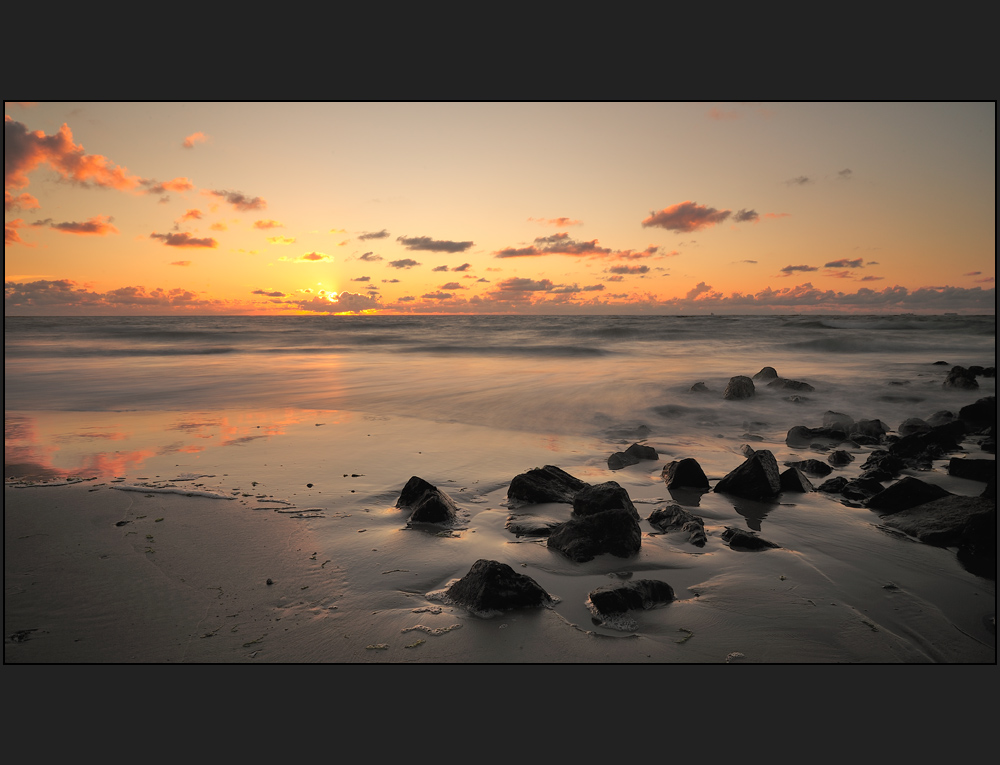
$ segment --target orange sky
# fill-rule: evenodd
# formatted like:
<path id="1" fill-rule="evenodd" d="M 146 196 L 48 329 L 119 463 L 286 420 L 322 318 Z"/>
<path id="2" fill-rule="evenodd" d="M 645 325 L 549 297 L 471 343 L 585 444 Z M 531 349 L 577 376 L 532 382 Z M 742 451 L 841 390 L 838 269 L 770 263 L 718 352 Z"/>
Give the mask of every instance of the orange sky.
<path id="1" fill-rule="evenodd" d="M 5 107 L 5 315 L 125 314 L 480 313 L 644 313 L 995 312 L 995 103 L 736 104 L 688 103 L 6 103 Z"/>

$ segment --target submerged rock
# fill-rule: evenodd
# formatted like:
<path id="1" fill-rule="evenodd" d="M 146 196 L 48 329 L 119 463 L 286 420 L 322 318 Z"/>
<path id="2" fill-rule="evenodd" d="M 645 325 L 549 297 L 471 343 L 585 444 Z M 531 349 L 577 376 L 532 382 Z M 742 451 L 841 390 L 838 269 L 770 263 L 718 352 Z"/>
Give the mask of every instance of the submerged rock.
<path id="1" fill-rule="evenodd" d="M 455 520 L 457 516 L 457 508 L 449 496 L 439 489 L 421 478 L 413 475 L 405 485 L 395 507 L 404 508 L 410 508 L 412 512 L 409 519 L 409 523 L 447 523 Z"/>
<path id="2" fill-rule="evenodd" d="M 913 477 L 907 476 L 870 498 L 867 504 L 869 508 L 877 511 L 881 514 L 895 513 L 948 496 L 952 496 L 950 492 L 936 485 L 925 482 Z"/>
<path id="3" fill-rule="evenodd" d="M 669 584 L 660 580 L 643 579 L 610 584 L 597 588 L 589 593 L 589 599 L 595 610 L 602 615 L 622 614 L 630 610 L 648 609 L 671 602 L 675 599 L 674 591 Z"/>
<path id="4" fill-rule="evenodd" d="M 863 501 L 868 499 L 884 490 L 882 483 L 871 477 L 862 476 L 858 478 L 848 481 L 841 491 L 842 495 L 849 499 Z"/>
<path id="5" fill-rule="evenodd" d="M 749 457 L 744 463 L 728 474 L 716 484 L 713 491 L 726 493 L 750 499 L 760 500 L 777 497 L 781 491 L 779 470 L 773 454 L 768 450 L 759 450 Z"/>
<path id="6" fill-rule="evenodd" d="M 778 379 L 779 375 L 773 367 L 766 366 L 753 376 L 752 380 L 767 381 Z"/>
<path id="7" fill-rule="evenodd" d="M 721 539 L 728 544 L 731 549 L 738 550 L 763 550 L 780 548 L 777 544 L 757 536 L 754 532 L 729 527 L 721 534 Z"/>
<path id="8" fill-rule="evenodd" d="M 902 436 L 910 435 L 916 433 L 922 433 L 929 432 L 932 427 L 928 422 L 920 418 L 912 417 L 907 419 L 898 426 L 897 431 Z"/>
<path id="9" fill-rule="evenodd" d="M 634 443 L 623 452 L 617 452 L 610 456 L 607 461 L 609 469 L 616 470 L 631 465 L 636 464 L 643 460 L 659 460 L 658 454 L 654 448 L 649 446 Z"/>
<path id="10" fill-rule="evenodd" d="M 945 388 L 972 389 L 976 389 L 980 387 L 973 372 L 963 367 L 959 366 L 954 366 L 949 372 L 943 384 Z"/>
<path id="11" fill-rule="evenodd" d="M 707 541 L 703 519 L 693 515 L 676 504 L 672 504 L 653 511 L 647 519 L 650 524 L 661 531 L 665 532 L 678 530 L 687 532 L 689 536 L 688 541 L 696 546 L 703 547 Z"/>
<path id="12" fill-rule="evenodd" d="M 809 475 L 820 477 L 824 477 L 828 475 L 832 472 L 832 468 L 828 464 L 815 459 L 807 459 L 800 461 L 788 461 L 784 463 L 785 466 L 797 468 Z"/>
<path id="13" fill-rule="evenodd" d="M 728 400 L 733 400 L 746 399 L 755 396 L 755 388 L 753 382 L 749 377 L 743 376 L 735 376 L 730 379 L 724 392 L 723 397 Z"/>
<path id="14" fill-rule="evenodd" d="M 881 440 L 889 430 L 888 426 L 882 421 L 878 419 L 861 419 L 854 423 L 848 433 L 851 438 L 855 438 L 860 435 L 878 440 Z"/>
<path id="15" fill-rule="evenodd" d="M 809 428 L 801 425 L 790 428 L 786 435 L 785 443 L 792 448 L 806 448 L 816 443 L 824 445 L 836 445 L 846 440 L 847 434 L 843 431 L 836 428 L 829 427 Z"/>
<path id="16" fill-rule="evenodd" d="M 573 518 L 553 528 L 547 540 L 547 546 L 560 552 L 572 560 L 585 563 L 600 554 L 609 553 L 619 557 L 629 557 L 638 553 L 641 545 L 641 530 L 637 519 L 626 509 L 617 508 L 577 518 Z"/>
<path id="17" fill-rule="evenodd" d="M 815 390 L 814 386 L 804 382 L 782 378 L 779 378 L 768 383 L 767 387 L 772 388 L 809 392 Z"/>
<path id="18" fill-rule="evenodd" d="M 673 488 L 702 489 L 707 491 L 710 487 L 708 479 L 697 460 L 693 458 L 685 458 L 678 461 L 672 461 L 664 466 L 661 476 L 668 489 Z"/>
<path id="19" fill-rule="evenodd" d="M 564 521 L 551 517 L 526 514 L 512 514 L 506 519 L 505 528 L 516 536 L 532 536 L 543 537 L 548 536 L 553 528 Z"/>
<path id="20" fill-rule="evenodd" d="M 854 461 L 854 456 L 848 452 L 843 450 L 838 450 L 833 452 L 828 456 L 827 460 L 829 464 L 835 467 L 842 467 L 847 465 Z"/>
<path id="21" fill-rule="evenodd" d="M 508 500 L 521 504 L 533 504 L 551 502 L 567 503 L 572 504 L 575 495 L 590 484 L 576 478 L 555 466 L 548 465 L 541 468 L 536 468 L 518 475 L 512 480 L 507 493 Z"/>
<path id="22" fill-rule="evenodd" d="M 692 392 L 711 392 L 704 382 L 696 382 L 689 390 Z"/>
<path id="23" fill-rule="evenodd" d="M 544 606 L 552 602 L 552 597 L 532 578 L 516 572 L 508 565 L 492 560 L 481 559 L 475 562 L 467 574 L 448 588 L 446 594 L 450 600 L 480 615 L 484 615 L 521 608 Z"/>
<path id="24" fill-rule="evenodd" d="M 828 409 L 823 415 L 822 421 L 823 427 L 840 430 L 846 433 L 851 433 L 855 423 L 852 417 L 846 414 L 837 412 Z"/>

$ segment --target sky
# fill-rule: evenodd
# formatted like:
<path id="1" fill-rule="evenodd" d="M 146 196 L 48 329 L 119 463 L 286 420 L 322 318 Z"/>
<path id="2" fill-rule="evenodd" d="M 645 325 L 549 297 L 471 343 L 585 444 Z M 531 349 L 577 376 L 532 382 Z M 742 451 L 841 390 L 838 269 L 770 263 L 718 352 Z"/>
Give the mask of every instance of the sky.
<path id="1" fill-rule="evenodd" d="M 604 314 L 995 313 L 996 102 L 965 103 L 377 102 L 347 103 L 5 102 L 5 315 Z"/>

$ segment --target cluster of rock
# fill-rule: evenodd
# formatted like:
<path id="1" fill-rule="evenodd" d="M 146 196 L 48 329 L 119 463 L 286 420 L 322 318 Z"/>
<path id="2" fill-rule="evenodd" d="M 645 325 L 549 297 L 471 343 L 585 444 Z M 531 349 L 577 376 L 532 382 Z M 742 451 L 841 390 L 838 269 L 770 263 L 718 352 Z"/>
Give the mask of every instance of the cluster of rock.
<path id="1" fill-rule="evenodd" d="M 612 454 L 607 461 L 609 469 L 616 470 L 632 465 L 637 464 L 643 460 L 659 460 L 658 454 L 654 448 L 649 446 L 634 443 L 624 451 Z"/>
<path id="2" fill-rule="evenodd" d="M 769 366 L 763 368 L 751 378 L 743 375 L 734 376 L 729 381 L 723 393 L 723 398 L 727 400 L 737 400 L 753 398 L 756 394 L 755 380 L 769 388 L 798 391 L 814 391 L 814 387 L 808 383 L 796 380 L 781 377 L 774 368 Z M 695 383 L 689 390 L 693 392 L 704 393 L 712 392 L 703 381 Z"/>

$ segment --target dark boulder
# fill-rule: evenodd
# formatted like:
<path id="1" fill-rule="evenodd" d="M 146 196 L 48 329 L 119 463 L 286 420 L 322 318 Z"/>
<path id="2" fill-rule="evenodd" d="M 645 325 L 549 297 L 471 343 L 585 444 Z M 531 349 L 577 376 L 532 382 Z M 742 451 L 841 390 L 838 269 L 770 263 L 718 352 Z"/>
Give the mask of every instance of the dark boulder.
<path id="1" fill-rule="evenodd" d="M 945 410 L 941 410 L 933 414 L 926 419 L 927 424 L 932 427 L 949 423 L 956 420 L 956 415 L 949 411 Z"/>
<path id="2" fill-rule="evenodd" d="M 855 423 L 852 417 L 848 415 L 830 410 L 828 410 L 823 414 L 822 423 L 823 427 L 840 430 L 846 433 L 851 433 Z"/>
<path id="3" fill-rule="evenodd" d="M 979 399 L 974 403 L 961 408 L 958 417 L 968 425 L 973 432 L 997 423 L 997 417 L 996 396 L 989 396 Z"/>
<path id="4" fill-rule="evenodd" d="M 409 523 L 448 523 L 454 521 L 457 516 L 457 508 L 449 496 L 439 489 L 421 478 L 413 475 L 405 485 L 395 507 L 412 509 Z"/>
<path id="5" fill-rule="evenodd" d="M 933 461 L 939 459 L 950 453 L 963 450 L 952 433 L 942 427 L 934 428 L 925 433 L 916 433 L 899 438 L 889 446 L 889 453 L 903 460 L 908 466 L 916 468 L 930 468 Z"/>
<path id="6" fill-rule="evenodd" d="M 781 492 L 779 470 L 773 454 L 768 450 L 758 450 L 741 465 L 732 471 L 716 484 L 713 491 L 731 494 L 749 499 L 759 500 L 777 497 Z"/>
<path id="7" fill-rule="evenodd" d="M 829 464 L 835 467 L 842 467 L 847 465 L 854 461 L 854 456 L 850 453 L 843 450 L 838 450 L 833 452 L 828 456 L 827 460 Z"/>
<path id="8" fill-rule="evenodd" d="M 672 461 L 664 466 L 661 476 L 668 489 L 675 488 L 702 489 L 707 491 L 710 487 L 708 479 L 697 460 L 693 458 L 687 458 L 677 461 Z"/>
<path id="9" fill-rule="evenodd" d="M 949 372 L 943 384 L 944 388 L 953 388 L 969 390 L 980 388 L 975 375 L 965 368 L 960 366 L 955 366 Z"/>
<path id="10" fill-rule="evenodd" d="M 755 396 L 755 388 L 753 382 L 749 377 L 743 376 L 735 376 L 730 379 L 724 392 L 723 397 L 728 400 L 737 400 L 750 398 Z"/>
<path id="11" fill-rule="evenodd" d="M 780 487 L 782 492 L 813 492 L 815 488 L 802 471 L 795 467 L 790 467 L 780 474 Z"/>
<path id="12" fill-rule="evenodd" d="M 835 494 L 841 493 L 848 483 L 848 479 L 843 476 L 838 476 L 825 481 L 818 486 L 818 491 L 826 493 Z"/>
<path id="13" fill-rule="evenodd" d="M 868 499 L 884 490 L 882 483 L 871 477 L 863 476 L 846 482 L 840 493 L 846 498 L 856 500 L 863 501 Z"/>
<path id="14" fill-rule="evenodd" d="M 691 392 L 697 392 L 704 393 L 711 392 L 704 382 L 696 382 L 690 389 Z"/>
<path id="15" fill-rule="evenodd" d="M 898 426 L 897 431 L 901 436 L 910 435 L 916 433 L 922 433 L 929 432 L 932 427 L 929 423 L 922 419 L 913 417 L 907 419 Z"/>
<path id="16" fill-rule="evenodd" d="M 753 376 L 752 380 L 767 381 L 778 379 L 779 375 L 773 367 L 767 366 L 761 369 L 758 373 Z"/>
<path id="17" fill-rule="evenodd" d="M 536 468 L 518 475 L 512 480 L 507 493 L 508 500 L 518 504 L 531 504 L 551 502 L 567 503 L 571 504 L 577 492 L 590 485 L 574 477 L 557 467 L 548 465 L 541 468 Z"/>
<path id="18" fill-rule="evenodd" d="M 487 616 L 499 612 L 521 608 L 538 607 L 552 603 L 552 597 L 532 578 L 514 571 L 509 565 L 490 560 L 482 559 L 475 562 L 467 574 L 449 587 L 446 594 L 449 600 L 479 615 Z"/>
<path id="19" fill-rule="evenodd" d="M 867 503 L 868 507 L 882 514 L 895 513 L 951 495 L 951 493 L 936 485 L 925 482 L 913 477 L 907 476 L 871 497 Z"/>
<path id="20" fill-rule="evenodd" d="M 560 552 L 572 560 L 585 563 L 600 554 L 609 553 L 619 557 L 629 557 L 638 553 L 641 545 L 641 530 L 638 522 L 628 510 L 618 508 L 569 520 L 553 528 L 547 540 L 547 546 Z"/>
<path id="21" fill-rule="evenodd" d="M 608 459 L 608 467 L 611 469 L 620 469 L 629 465 L 636 464 L 643 460 L 659 460 L 658 454 L 654 448 L 649 446 L 634 443 L 623 452 L 618 452 L 612 455 Z"/>
<path id="22" fill-rule="evenodd" d="M 948 474 L 957 477 L 984 482 L 988 482 L 991 477 L 995 478 L 997 474 L 997 464 L 996 460 L 962 458 L 951 458 L 948 467 Z"/>
<path id="23" fill-rule="evenodd" d="M 807 459 L 800 461 L 788 461 L 784 463 L 785 466 L 797 468 L 808 475 L 820 477 L 824 477 L 828 475 L 832 472 L 832 468 L 827 464 L 815 459 Z"/>
<path id="24" fill-rule="evenodd" d="M 758 536 L 753 532 L 735 528 L 727 527 L 721 536 L 722 541 L 726 542 L 732 550 L 762 550 L 779 548 L 779 545 Z"/>
<path id="25" fill-rule="evenodd" d="M 598 613 L 604 615 L 622 614 L 630 610 L 648 609 L 671 602 L 675 599 L 674 591 L 669 584 L 660 580 L 641 579 L 610 584 L 597 588 L 589 593 L 590 602 Z"/>
<path id="26" fill-rule="evenodd" d="M 785 390 L 803 391 L 808 392 L 815 390 L 814 386 L 804 382 L 782 378 L 779 378 L 768 383 L 767 387 Z"/>
<path id="27" fill-rule="evenodd" d="M 626 490 L 615 481 L 610 481 L 599 484 L 587 486 L 576 494 L 573 501 L 573 515 L 577 517 L 589 516 L 613 509 L 623 509 L 629 512 L 637 521 L 640 517 Z"/>
<path id="28" fill-rule="evenodd" d="M 889 430 L 888 426 L 882 421 L 878 419 L 869 420 L 867 419 L 860 419 L 849 430 L 848 434 L 853 438 L 860 435 L 878 440 L 882 439 Z"/>
<path id="29" fill-rule="evenodd" d="M 666 532 L 678 530 L 689 533 L 688 541 L 695 546 L 702 547 L 706 544 L 707 539 L 702 518 L 693 515 L 674 503 L 666 507 L 654 510 L 647 519 L 650 524 L 661 531 Z"/>
<path id="30" fill-rule="evenodd" d="M 847 434 L 843 431 L 833 427 L 810 428 L 803 426 L 793 426 L 788 432 L 785 440 L 787 445 L 792 448 L 806 448 L 818 444 L 825 446 L 835 446 L 846 440 Z"/>
<path id="31" fill-rule="evenodd" d="M 862 470 L 866 472 L 877 470 L 881 471 L 891 477 L 896 477 L 908 465 L 899 457 L 892 454 L 887 450 L 879 449 L 870 453 L 867 459 L 861 466 Z"/>

